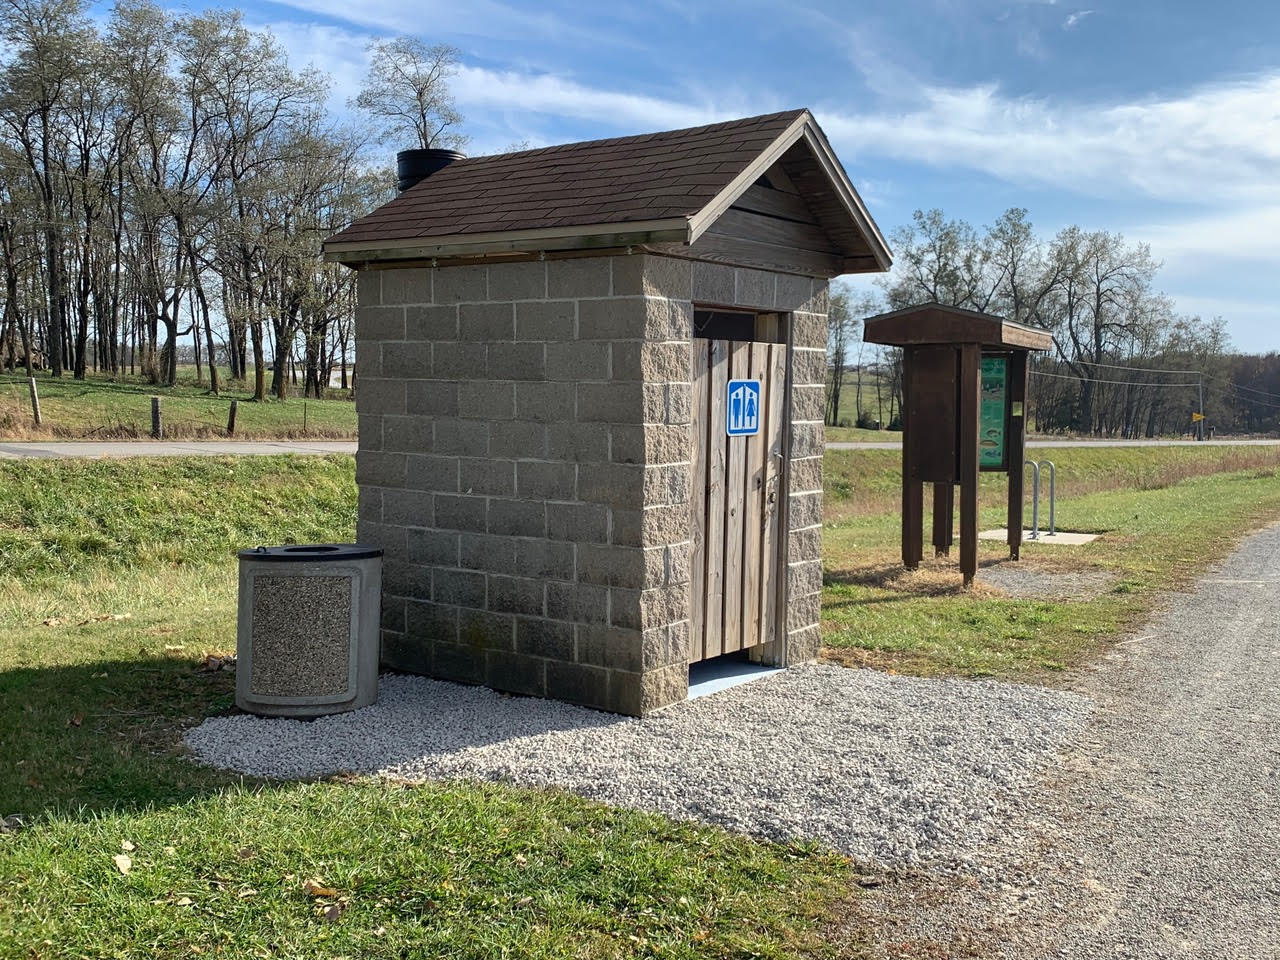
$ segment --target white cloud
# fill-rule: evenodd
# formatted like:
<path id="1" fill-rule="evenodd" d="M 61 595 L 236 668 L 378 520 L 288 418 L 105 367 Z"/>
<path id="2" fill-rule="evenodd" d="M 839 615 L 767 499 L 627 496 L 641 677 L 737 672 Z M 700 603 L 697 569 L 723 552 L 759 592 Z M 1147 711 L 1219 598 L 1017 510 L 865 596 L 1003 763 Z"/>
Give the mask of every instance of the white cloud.
<path id="1" fill-rule="evenodd" d="M 624 45 L 635 45 L 636 38 L 621 34 L 606 34 L 583 27 L 572 17 L 559 16 L 540 3 L 524 8 L 494 0 L 382 0 L 354 3 L 349 0 L 278 0 L 282 4 L 310 14 L 317 14 L 384 33 L 405 33 L 419 35 L 474 37 L 509 40 L 527 44 L 531 38 L 570 46 L 582 43 Z"/>
<path id="2" fill-rule="evenodd" d="M 1063 24 L 1063 30 L 1070 30 L 1074 28 L 1085 18 L 1095 12 L 1092 8 L 1074 12 L 1067 16 Z"/>
<path id="3" fill-rule="evenodd" d="M 1212 213 L 1201 216 L 1139 225 L 1125 232 L 1150 243 L 1153 254 L 1173 269 L 1201 269 L 1219 262 L 1250 263 L 1256 267 L 1266 264 L 1269 272 L 1275 263 L 1275 238 L 1280 236 L 1280 202 L 1265 206 L 1249 206 L 1238 210 Z"/>
<path id="4" fill-rule="evenodd" d="M 290 64 L 295 70 L 310 66 L 328 76 L 330 83 L 330 97 L 332 108 L 340 112 L 345 109 L 346 102 L 356 94 L 362 84 L 368 63 L 365 49 L 372 35 L 329 25 L 291 21 L 278 21 L 264 24 L 249 24 L 255 29 L 267 29 L 278 39 L 288 56 Z"/>
<path id="5" fill-rule="evenodd" d="M 896 88 L 910 98 L 883 109 L 851 113 L 844 104 L 816 110 L 825 129 L 844 158 L 877 156 L 946 169 L 971 169 L 1017 185 L 1045 186 L 1098 197 L 1138 196 L 1187 204 L 1222 204 L 1225 218 L 1234 207 L 1248 207 L 1255 218 L 1280 203 L 1280 74 L 1200 87 L 1177 96 L 1126 103 L 1066 104 L 1040 99 L 1007 97 L 996 86 L 944 87 L 905 83 Z M 564 74 L 465 65 L 454 80 L 454 94 L 465 115 L 489 127 L 494 149 L 518 139 L 540 140 L 527 115 L 584 121 L 606 128 L 603 135 L 687 126 L 783 108 L 792 105 L 724 91 L 667 96 L 591 86 Z M 366 32 L 339 27 L 285 22 L 269 24 L 298 66 L 309 61 L 333 77 L 335 106 L 357 91 L 365 68 Z M 1231 229 L 1224 229 L 1222 242 L 1231 242 Z"/>
<path id="6" fill-rule="evenodd" d="M 560 117 L 591 121 L 628 132 L 642 132 L 698 125 L 743 115 L 741 103 L 723 105 L 699 104 L 586 86 L 568 78 L 551 74 L 533 74 L 463 66 L 453 82 L 453 90 L 459 105 L 501 110 L 525 110 Z"/>
<path id="7" fill-rule="evenodd" d="M 1015 183 L 1047 185 L 1102 197 L 1132 192 L 1148 197 L 1186 202 L 1241 201 L 1280 197 L 1274 171 L 1280 163 L 1280 74 L 1200 88 L 1178 97 L 1129 103 L 1061 105 L 1038 99 L 1004 97 L 994 85 L 963 88 L 924 87 L 912 108 L 892 113 L 822 111 L 820 117 L 827 132 L 851 154 L 880 155 L 943 168 L 966 167 Z"/>

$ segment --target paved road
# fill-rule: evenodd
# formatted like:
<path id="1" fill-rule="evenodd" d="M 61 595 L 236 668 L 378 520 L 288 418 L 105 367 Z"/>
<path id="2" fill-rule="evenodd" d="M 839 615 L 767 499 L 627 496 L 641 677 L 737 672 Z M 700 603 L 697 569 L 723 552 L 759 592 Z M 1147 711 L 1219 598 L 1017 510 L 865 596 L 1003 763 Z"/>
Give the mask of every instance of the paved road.
<path id="1" fill-rule="evenodd" d="M 1280 439 L 1236 439 L 1225 438 L 1201 441 L 1185 440 L 1150 440 L 1146 439 L 1124 440 L 1029 440 L 1026 446 L 1034 448 L 1115 447 L 1168 447 L 1191 446 L 1280 446 Z M 862 442 L 829 442 L 826 449 L 844 450 L 901 449 L 901 442 L 866 441 Z"/>
<path id="2" fill-rule="evenodd" d="M 318 455 L 339 453 L 352 454 L 356 451 L 356 441 L 141 441 L 65 441 L 0 443 L 0 459 L 82 457 L 187 456 L 198 455 L 262 455 L 281 454 Z M 1195 446 L 1196 441 L 1144 440 L 1051 441 L 1033 440 L 1027 444 L 1031 447 L 1102 447 Z M 901 449 L 899 442 L 831 442 L 826 448 L 836 450 Z M 1280 439 L 1244 440 L 1217 439 L 1204 441 L 1203 445 L 1224 446 L 1280 446 Z"/>
<path id="3" fill-rule="evenodd" d="M 298 454 L 302 455 L 353 454 L 356 450 L 356 441 L 316 441 L 75 441 L 0 443 L 0 459 L 92 457 L 191 456 Z"/>

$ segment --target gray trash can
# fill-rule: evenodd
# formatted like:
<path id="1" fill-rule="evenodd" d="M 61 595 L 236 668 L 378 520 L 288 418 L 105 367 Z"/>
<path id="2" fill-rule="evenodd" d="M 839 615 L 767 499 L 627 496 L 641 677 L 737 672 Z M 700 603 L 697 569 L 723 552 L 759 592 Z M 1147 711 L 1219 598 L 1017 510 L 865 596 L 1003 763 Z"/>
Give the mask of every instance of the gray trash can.
<path id="1" fill-rule="evenodd" d="M 376 698 L 378 677 L 382 549 L 356 544 L 318 544 L 266 547 L 240 551 L 236 703 L 242 710 L 266 716 L 310 717 L 342 712 L 372 704 Z"/>

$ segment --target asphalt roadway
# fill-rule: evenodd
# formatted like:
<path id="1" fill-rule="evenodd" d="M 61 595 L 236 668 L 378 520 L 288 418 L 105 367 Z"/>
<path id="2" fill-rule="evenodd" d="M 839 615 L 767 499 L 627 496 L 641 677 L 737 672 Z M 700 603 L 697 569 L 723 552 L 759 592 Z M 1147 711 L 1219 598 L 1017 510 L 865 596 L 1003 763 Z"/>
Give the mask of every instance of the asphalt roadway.
<path id="1" fill-rule="evenodd" d="M 271 455 L 285 454 L 308 455 L 355 454 L 357 445 L 355 441 L 173 441 L 129 440 L 125 441 L 45 441 L 0 443 L 0 459 L 100 457 L 219 456 Z M 1029 440 L 1027 446 L 1033 448 L 1095 447 L 1168 447 L 1201 445 L 1220 446 L 1279 446 L 1280 439 L 1230 439 L 1224 438 L 1199 442 L 1188 440 Z M 901 448 L 900 442 L 831 442 L 826 445 L 829 450 L 892 450 Z"/>

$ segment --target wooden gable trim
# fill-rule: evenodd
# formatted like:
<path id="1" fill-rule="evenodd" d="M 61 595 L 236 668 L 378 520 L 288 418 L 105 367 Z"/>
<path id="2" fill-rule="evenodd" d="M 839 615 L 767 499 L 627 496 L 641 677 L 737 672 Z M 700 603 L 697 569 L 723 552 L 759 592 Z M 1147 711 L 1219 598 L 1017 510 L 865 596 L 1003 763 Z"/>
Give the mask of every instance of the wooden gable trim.
<path id="1" fill-rule="evenodd" d="M 888 271 L 892 264 L 892 255 L 887 243 L 822 132 L 815 124 L 808 124 L 804 129 L 804 138 L 826 174 L 842 204 L 865 237 L 872 254 L 882 271 Z"/>
<path id="2" fill-rule="evenodd" d="M 765 150 L 745 168 L 708 204 L 689 219 L 689 235 L 687 241 L 691 245 L 721 216 L 730 208 L 737 199 L 780 159 L 783 153 L 802 136 L 805 126 L 812 119 L 807 109 Z"/>
<path id="3" fill-rule="evenodd" d="M 705 207 L 689 219 L 689 237 L 686 242 L 692 245 L 738 202 L 759 179 L 775 167 L 789 148 L 803 139 L 824 173 L 844 211 L 865 239 L 871 258 L 870 263 L 863 256 L 842 258 L 841 265 L 851 268 L 850 272 L 885 271 L 892 265 L 892 255 L 887 243 L 811 114 L 806 110 L 764 151 L 736 177 Z"/>

